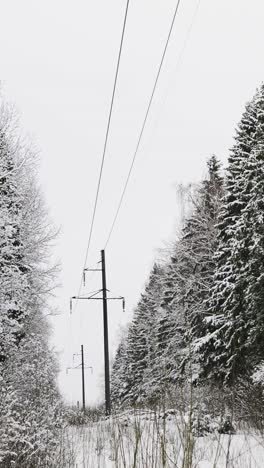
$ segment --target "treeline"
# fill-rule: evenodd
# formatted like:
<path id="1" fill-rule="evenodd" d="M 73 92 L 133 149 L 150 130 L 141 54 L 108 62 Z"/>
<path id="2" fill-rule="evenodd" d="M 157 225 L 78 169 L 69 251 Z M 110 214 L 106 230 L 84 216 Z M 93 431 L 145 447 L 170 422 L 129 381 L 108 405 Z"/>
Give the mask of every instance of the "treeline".
<path id="1" fill-rule="evenodd" d="M 169 259 L 154 265 L 143 293 L 134 312 L 134 316 L 118 348 L 112 370 L 112 396 L 116 405 L 131 405 L 158 402 L 170 389 L 183 388 L 187 383 L 198 389 L 212 388 L 233 389 L 244 384 L 261 388 L 264 372 L 264 87 L 263 84 L 246 107 L 236 131 L 235 142 L 228 159 L 228 165 L 224 173 L 215 155 L 208 160 L 208 177 L 189 193 L 192 209 L 184 221 L 180 234 L 172 247 Z"/>
<path id="2" fill-rule="evenodd" d="M 23 468 L 53 466 L 59 427 L 61 422 L 61 402 L 56 383 L 57 373 L 57 362 L 48 345 L 49 331 L 47 316 L 50 312 L 47 303 L 47 299 L 54 286 L 56 267 L 52 266 L 50 260 L 50 244 L 54 239 L 55 233 L 50 223 L 36 179 L 36 152 L 18 134 L 18 128 L 13 109 L 0 97 L 0 104 L 0 466 L 4 468 L 15 467 Z"/>

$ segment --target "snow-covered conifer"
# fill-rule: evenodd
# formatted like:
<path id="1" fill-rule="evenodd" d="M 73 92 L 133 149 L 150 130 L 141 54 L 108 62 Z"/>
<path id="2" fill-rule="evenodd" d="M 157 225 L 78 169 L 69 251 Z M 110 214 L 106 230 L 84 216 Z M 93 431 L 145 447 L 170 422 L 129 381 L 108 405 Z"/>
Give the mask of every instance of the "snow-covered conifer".
<path id="1" fill-rule="evenodd" d="M 128 329 L 126 340 L 119 349 L 113 367 L 115 371 L 115 380 L 118 379 L 120 383 L 120 388 L 119 397 L 122 402 L 128 402 L 133 404 L 142 401 L 146 398 L 148 390 L 145 386 L 144 374 L 151 368 L 156 358 L 156 327 L 159 304 L 161 297 L 161 293 L 163 269 L 160 265 L 155 264 L 151 272 L 147 285 L 135 310 L 133 319 Z M 124 363 L 122 357 L 126 359 Z"/>
<path id="2" fill-rule="evenodd" d="M 184 369 L 190 359 L 197 361 L 197 357 L 192 353 L 193 343 L 196 337 L 202 335 L 204 327 L 203 320 L 206 312 L 204 308 L 204 301 L 208 296 L 213 281 L 214 265 L 213 258 L 217 243 L 216 239 L 217 233 L 215 226 L 219 212 L 223 190 L 223 181 L 220 171 L 220 165 L 214 155 L 208 160 L 208 176 L 195 191 L 191 194 L 193 207 L 192 213 L 185 220 L 180 239 L 175 242 L 174 249 L 170 264 L 167 269 L 167 279 L 163 295 L 163 307 L 166 312 L 167 340 L 167 366 L 170 370 L 169 381 L 179 381 L 184 375 Z"/>
<path id="3" fill-rule="evenodd" d="M 247 105 L 238 128 L 234 146 L 230 154 L 226 182 L 226 193 L 218 227 L 219 231 L 219 246 L 215 259 L 217 265 L 215 274 L 214 283 L 209 300 L 206 304 L 208 315 L 206 322 L 206 332 L 200 342 L 201 360 L 204 373 L 222 381 L 231 382 L 240 374 L 251 372 L 251 368 L 261 356 L 263 351 L 262 279 L 263 275 L 262 251 L 263 237 L 263 155 L 264 133 L 264 86 L 261 86 L 251 102 Z"/>
<path id="4" fill-rule="evenodd" d="M 137 306 L 125 340 L 121 344 L 117 354 L 113 369 L 115 373 L 114 380 L 114 395 L 119 395 L 120 400 L 132 403 L 147 401 L 153 403 L 161 399 L 167 391 L 170 384 L 179 384 L 185 378 L 184 371 L 190 356 L 190 346 L 194 338 L 202 334 L 204 313 L 203 301 L 208 295 L 212 282 L 214 267 L 213 257 L 216 247 L 216 231 L 215 224 L 219 212 L 220 200 L 223 190 L 223 181 L 217 159 L 213 156 L 208 162 L 208 176 L 194 193 L 192 201 L 193 207 L 192 214 L 186 219 L 180 238 L 175 242 L 170 260 L 162 267 L 155 265 L 151 273 L 145 290 Z"/>
<path id="5" fill-rule="evenodd" d="M 14 344 L 18 344 L 23 334 L 23 324 L 28 313 L 27 304 L 30 291 L 28 279 L 29 267 L 23 254 L 23 239 L 21 234 L 22 216 L 22 203 L 23 196 L 21 188 L 18 183 L 17 172 L 19 169 L 14 147 L 6 126 L 6 122 L 2 119 L 0 122 L 0 323 L 1 331 L 0 354 L 0 360 L 4 360 L 9 350 Z"/>
<path id="6" fill-rule="evenodd" d="M 58 427 L 61 421 L 60 414 L 61 404 L 56 384 L 57 370 L 53 355 L 49 348 L 48 339 L 48 325 L 46 317 L 48 310 L 47 295 L 53 287 L 55 270 L 50 263 L 49 252 L 50 242 L 54 237 L 54 231 L 50 225 L 35 178 L 35 154 L 30 147 L 22 142 L 12 126 L 12 117 L 6 105 L 0 103 L 0 434 L 0 465 L 6 468 L 17 467 L 21 468 L 53 466 L 51 458 L 55 448 L 58 434 Z"/>

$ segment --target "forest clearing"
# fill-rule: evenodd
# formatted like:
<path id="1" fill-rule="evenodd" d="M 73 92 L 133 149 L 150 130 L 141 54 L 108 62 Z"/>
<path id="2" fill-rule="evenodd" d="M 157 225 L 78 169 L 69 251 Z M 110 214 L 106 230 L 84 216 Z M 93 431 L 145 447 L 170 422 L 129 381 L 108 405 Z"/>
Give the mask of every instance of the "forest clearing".
<path id="1" fill-rule="evenodd" d="M 264 119 L 263 2 L 234 0 L 123 0 L 92 2 L 63 0 L 39 2 L 14 0 L 1 7 L 0 49 L 4 80 L 0 82 L 0 468 L 264 468 Z"/>

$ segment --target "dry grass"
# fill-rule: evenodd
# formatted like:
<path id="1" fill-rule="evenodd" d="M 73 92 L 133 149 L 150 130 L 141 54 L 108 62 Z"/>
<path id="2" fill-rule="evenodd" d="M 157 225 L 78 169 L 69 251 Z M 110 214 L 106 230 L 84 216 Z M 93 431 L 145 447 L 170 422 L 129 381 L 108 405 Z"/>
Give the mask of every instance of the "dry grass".
<path id="1" fill-rule="evenodd" d="M 261 434 L 249 429 L 233 434 L 220 434 L 216 431 L 202 437 L 195 436 L 193 429 L 193 416 L 192 411 L 182 414 L 174 410 L 133 410 L 118 413 L 107 419 L 102 418 L 99 422 L 92 422 L 80 427 L 68 427 L 62 435 L 61 447 L 58 455 L 57 468 L 162 468 L 257 468 L 264 466 L 264 440 Z"/>

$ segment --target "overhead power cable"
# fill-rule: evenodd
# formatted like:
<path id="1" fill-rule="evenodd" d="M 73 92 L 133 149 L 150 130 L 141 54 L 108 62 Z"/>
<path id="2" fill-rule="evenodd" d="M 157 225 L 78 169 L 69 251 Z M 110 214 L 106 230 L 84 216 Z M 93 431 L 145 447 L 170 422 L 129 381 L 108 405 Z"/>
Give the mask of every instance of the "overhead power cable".
<path id="1" fill-rule="evenodd" d="M 124 19 L 120 44 L 116 69 L 114 83 L 111 100 L 110 107 L 107 124 L 105 137 L 103 151 L 100 168 L 99 174 L 94 205 L 91 224 L 88 240 L 87 249 L 86 248 L 85 259 L 83 269 L 85 268 L 89 252 L 92 236 L 97 207 L 99 194 L 100 190 L 103 171 L 108 140 L 111 121 L 116 91 L 118 77 L 120 65 L 122 51 L 125 32 L 127 20 L 128 10 L 130 0 L 127 0 Z M 80 288 L 79 286 L 78 296 L 80 295 L 82 284 L 82 278 L 81 276 Z"/>
<path id="2" fill-rule="evenodd" d="M 118 205 L 110 231 L 106 241 L 104 249 L 106 249 L 110 239 L 119 214 L 120 210 L 127 188 L 129 181 L 131 175 L 142 138 L 153 100 L 162 68 L 166 54 L 168 46 L 171 36 L 175 21 L 179 8 L 180 0 L 178 0 L 176 5 L 170 27 L 166 42 L 158 69 L 151 95 L 149 101 L 143 122 L 140 132 L 136 147 L 129 170 L 124 186 Z"/>
<path id="3" fill-rule="evenodd" d="M 174 68 L 174 72 L 179 71 L 183 61 L 183 57 L 189 41 L 191 36 L 191 33 L 195 23 L 196 17 L 197 17 L 201 1 L 202 0 L 197 0 L 197 2 L 193 13 L 191 19 L 190 24 L 187 30 L 183 43 L 183 45 L 178 56 L 175 67 Z M 159 114 L 154 125 L 151 134 L 152 136 L 155 131 L 156 127 L 160 117 L 160 112 L 161 110 L 164 106 L 167 100 L 170 88 L 172 83 L 170 82 L 165 93 L 165 95 L 161 103 Z"/>

